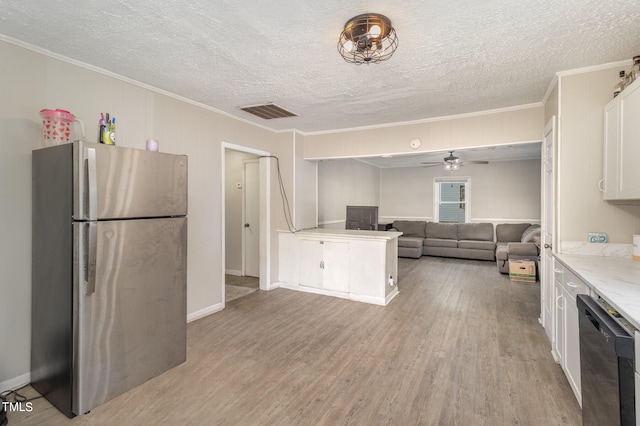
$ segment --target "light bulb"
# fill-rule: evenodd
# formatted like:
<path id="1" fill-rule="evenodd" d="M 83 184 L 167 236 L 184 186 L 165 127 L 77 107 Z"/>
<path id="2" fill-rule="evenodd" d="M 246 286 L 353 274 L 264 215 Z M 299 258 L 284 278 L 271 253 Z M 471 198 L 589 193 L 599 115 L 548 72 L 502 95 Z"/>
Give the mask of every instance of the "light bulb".
<path id="1" fill-rule="evenodd" d="M 381 33 L 381 29 L 379 25 L 374 25 L 370 27 L 369 31 L 369 35 L 374 38 L 378 38 L 379 37 Z"/>
<path id="2" fill-rule="evenodd" d="M 352 52 L 353 50 L 354 44 L 351 40 L 347 40 L 342 46 L 344 50 L 349 51 L 347 52 Z"/>

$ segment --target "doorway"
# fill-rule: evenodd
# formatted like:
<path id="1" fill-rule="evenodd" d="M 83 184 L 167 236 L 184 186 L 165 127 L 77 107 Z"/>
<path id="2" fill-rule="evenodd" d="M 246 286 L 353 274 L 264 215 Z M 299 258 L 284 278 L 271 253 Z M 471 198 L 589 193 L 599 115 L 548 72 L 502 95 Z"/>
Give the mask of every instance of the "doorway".
<path id="1" fill-rule="evenodd" d="M 270 163 L 269 153 L 242 146 L 222 142 L 222 198 L 223 202 L 222 227 L 222 308 L 226 301 L 242 296 L 258 289 L 269 290 L 270 239 L 269 235 L 270 223 L 269 169 Z M 235 286 L 228 293 L 227 285 Z M 243 291 L 249 289 L 253 291 Z"/>

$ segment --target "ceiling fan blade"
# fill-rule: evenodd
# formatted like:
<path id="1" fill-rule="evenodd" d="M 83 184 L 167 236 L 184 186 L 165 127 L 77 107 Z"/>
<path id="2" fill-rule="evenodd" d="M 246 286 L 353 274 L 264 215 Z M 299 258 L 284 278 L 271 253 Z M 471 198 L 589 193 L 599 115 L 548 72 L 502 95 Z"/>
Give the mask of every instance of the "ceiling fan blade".
<path id="1" fill-rule="evenodd" d="M 422 162 L 419 164 L 428 165 L 440 165 L 445 164 L 441 161 L 437 161 L 439 162 Z"/>
<path id="2" fill-rule="evenodd" d="M 489 164 L 489 162 L 487 161 L 464 161 L 463 159 L 462 163 L 467 164 Z"/>
<path id="3" fill-rule="evenodd" d="M 422 165 L 422 167 L 432 167 L 441 166 L 442 168 L 443 164 L 441 163 L 421 163 Z"/>

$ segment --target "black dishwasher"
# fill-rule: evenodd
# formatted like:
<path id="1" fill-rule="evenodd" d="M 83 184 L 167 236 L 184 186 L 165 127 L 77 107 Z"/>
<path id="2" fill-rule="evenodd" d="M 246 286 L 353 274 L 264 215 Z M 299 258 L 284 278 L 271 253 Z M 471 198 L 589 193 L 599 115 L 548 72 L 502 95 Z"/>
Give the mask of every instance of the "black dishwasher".
<path id="1" fill-rule="evenodd" d="M 625 426 L 635 426 L 634 347 L 634 335 L 628 331 L 596 301 L 587 295 L 577 295 L 577 302 L 579 317 L 579 330 L 581 373 L 582 413 L 584 426 L 620 425 Z"/>

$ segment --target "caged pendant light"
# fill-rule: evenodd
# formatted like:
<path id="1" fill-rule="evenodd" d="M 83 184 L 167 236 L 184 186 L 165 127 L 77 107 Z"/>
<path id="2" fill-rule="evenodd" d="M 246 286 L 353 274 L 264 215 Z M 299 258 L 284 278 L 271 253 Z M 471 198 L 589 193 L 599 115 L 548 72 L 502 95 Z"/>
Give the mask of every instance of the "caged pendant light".
<path id="1" fill-rule="evenodd" d="M 395 30 L 391 25 L 391 21 L 386 16 L 379 14 L 368 13 L 359 15 L 349 20 L 345 25 L 344 29 L 341 34 L 338 44 L 338 50 L 340 54 L 347 62 L 359 65 L 365 63 L 378 63 L 389 59 L 398 47 L 398 40 Z"/>

